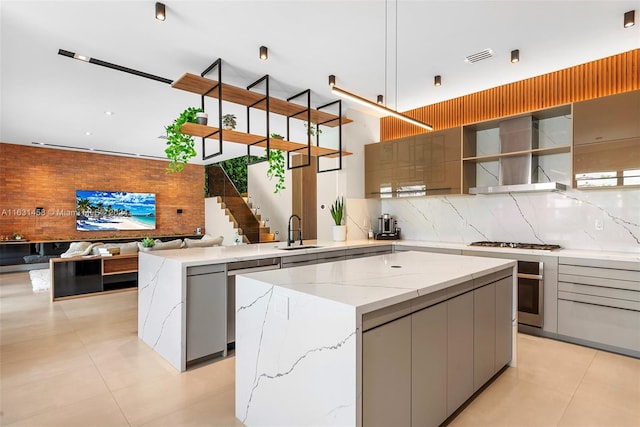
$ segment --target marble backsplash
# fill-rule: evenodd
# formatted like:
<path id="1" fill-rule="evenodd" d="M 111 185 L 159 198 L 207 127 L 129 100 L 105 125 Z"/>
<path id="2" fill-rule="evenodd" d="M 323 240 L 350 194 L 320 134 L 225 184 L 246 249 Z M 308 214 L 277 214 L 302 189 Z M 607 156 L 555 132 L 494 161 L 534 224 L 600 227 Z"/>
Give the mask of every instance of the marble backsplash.
<path id="1" fill-rule="evenodd" d="M 511 193 L 502 195 L 422 197 L 379 200 L 380 211 L 370 199 L 349 199 L 347 208 L 349 231 L 349 239 L 356 238 L 361 234 L 368 214 L 376 229 L 375 218 L 382 213 L 389 213 L 397 219 L 403 239 L 460 243 L 469 243 L 482 240 L 556 244 L 568 249 L 640 252 L 640 189 L 622 189 L 618 190 L 592 190 L 584 191 L 572 190 L 554 193 Z"/>

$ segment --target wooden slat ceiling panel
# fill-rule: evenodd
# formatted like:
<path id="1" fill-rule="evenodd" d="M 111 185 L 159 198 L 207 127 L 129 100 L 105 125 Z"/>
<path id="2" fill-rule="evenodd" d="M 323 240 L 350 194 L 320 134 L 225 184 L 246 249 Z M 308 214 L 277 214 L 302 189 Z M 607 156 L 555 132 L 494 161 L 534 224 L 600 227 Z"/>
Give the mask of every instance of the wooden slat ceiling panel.
<path id="1" fill-rule="evenodd" d="M 533 111 L 633 90 L 640 89 L 640 48 L 631 51 L 524 80 L 418 108 L 404 113 L 410 116 L 431 124 L 437 130 Z M 391 117 L 383 117 L 380 121 L 380 140 L 384 141 L 424 133 L 422 129 Z"/>

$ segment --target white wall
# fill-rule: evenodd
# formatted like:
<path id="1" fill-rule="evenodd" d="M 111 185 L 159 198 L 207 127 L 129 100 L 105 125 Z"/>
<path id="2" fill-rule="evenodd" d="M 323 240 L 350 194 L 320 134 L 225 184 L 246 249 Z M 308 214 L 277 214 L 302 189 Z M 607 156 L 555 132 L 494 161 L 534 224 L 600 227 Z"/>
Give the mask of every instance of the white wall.
<path id="1" fill-rule="evenodd" d="M 215 237 L 222 235 L 224 238 L 222 244 L 223 246 L 234 245 L 237 231 L 233 224 L 225 213 L 225 210 L 221 208 L 221 204 L 217 202 L 217 197 L 212 197 L 210 198 L 205 198 L 205 231 L 206 233 Z"/>
<path id="2" fill-rule="evenodd" d="M 266 224 L 270 229 L 271 233 L 276 233 L 276 240 L 287 242 L 287 233 L 288 219 L 292 212 L 291 170 L 285 170 L 285 189 L 280 191 L 276 194 L 273 193 L 275 185 L 275 177 L 272 181 L 267 177 L 266 172 L 268 168 L 268 162 L 262 162 L 248 166 L 248 193 L 251 197 L 251 203 L 254 208 L 259 207 L 259 213 L 263 221 L 269 220 Z"/>
<path id="3" fill-rule="evenodd" d="M 343 149 L 353 153 L 353 155 L 343 157 L 342 171 L 320 173 L 317 177 L 317 234 L 318 240 L 331 240 L 333 222 L 329 210 L 332 203 L 340 196 L 345 196 L 347 235 L 347 240 L 354 240 L 366 238 L 368 227 L 364 218 L 372 210 L 374 218 L 380 215 L 377 201 L 372 204 L 362 199 L 364 195 L 364 144 L 379 142 L 379 117 L 351 109 L 346 114 L 353 122 L 342 126 L 343 138 Z M 366 226 L 364 235 L 361 229 Z"/>

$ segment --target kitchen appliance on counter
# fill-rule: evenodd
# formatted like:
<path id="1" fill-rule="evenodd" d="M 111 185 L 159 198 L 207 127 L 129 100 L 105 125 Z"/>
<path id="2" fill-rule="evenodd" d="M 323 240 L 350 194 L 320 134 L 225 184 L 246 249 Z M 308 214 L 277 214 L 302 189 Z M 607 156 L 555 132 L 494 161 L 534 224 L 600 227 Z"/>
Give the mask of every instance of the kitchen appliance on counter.
<path id="1" fill-rule="evenodd" d="M 518 260 L 517 267 L 517 294 L 518 316 L 518 323 L 522 325 L 526 325 L 542 329 L 544 321 L 544 262 L 540 261 L 526 261 Z M 491 247 L 538 250 L 549 251 L 562 248 L 558 245 L 530 243 L 502 242 L 480 241 L 471 243 L 470 246 Z"/>
<path id="2" fill-rule="evenodd" d="M 388 214 L 386 213 L 378 218 L 379 226 L 379 232 L 375 236 L 376 240 L 395 240 L 400 238 L 400 228 L 397 227 L 397 223 L 395 219 Z"/>

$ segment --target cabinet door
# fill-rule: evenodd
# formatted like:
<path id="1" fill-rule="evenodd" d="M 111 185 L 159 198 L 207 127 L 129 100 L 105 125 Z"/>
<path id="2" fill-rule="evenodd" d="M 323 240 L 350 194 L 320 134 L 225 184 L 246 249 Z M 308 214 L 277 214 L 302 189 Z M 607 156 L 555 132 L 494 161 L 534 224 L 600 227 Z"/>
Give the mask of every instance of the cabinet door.
<path id="1" fill-rule="evenodd" d="M 477 289 L 473 291 L 474 303 L 474 336 L 473 340 L 474 346 L 474 393 L 494 375 L 495 353 L 495 342 L 496 336 L 495 323 L 495 310 L 496 306 L 495 291 L 495 284 L 492 283 Z"/>
<path id="2" fill-rule="evenodd" d="M 412 314 L 412 404 L 411 408 L 412 418 L 412 426 L 438 426 L 447 418 L 446 394 L 444 392 L 447 388 L 447 303 L 442 303 Z"/>
<path id="3" fill-rule="evenodd" d="M 573 103 L 573 131 L 574 145 L 578 145 L 633 138 L 640 138 L 640 99 L 640 90 L 639 90 Z"/>
<path id="4" fill-rule="evenodd" d="M 362 379 L 363 397 L 362 411 L 363 415 L 363 426 L 368 427 L 376 426 L 385 427 L 392 426 L 396 427 L 407 426 L 411 425 L 411 316 L 407 316 L 363 333 Z"/>
<path id="5" fill-rule="evenodd" d="M 510 362 L 512 358 L 513 317 L 513 281 L 512 277 L 507 277 L 495 283 L 496 311 L 495 317 L 496 321 L 495 332 L 495 363 L 494 372 L 497 372 Z"/>
<path id="6" fill-rule="evenodd" d="M 226 333 L 227 329 L 227 291 L 226 274 L 222 272 L 191 276 L 187 276 L 187 327 L 186 347 L 187 362 L 220 352 L 225 352 L 227 347 Z"/>
<path id="7" fill-rule="evenodd" d="M 447 369 L 447 416 L 449 416 L 473 394 L 473 360 L 474 356 L 473 343 L 474 328 L 473 323 L 473 310 L 474 304 L 472 291 L 447 301 L 447 356 L 448 360 Z"/>

